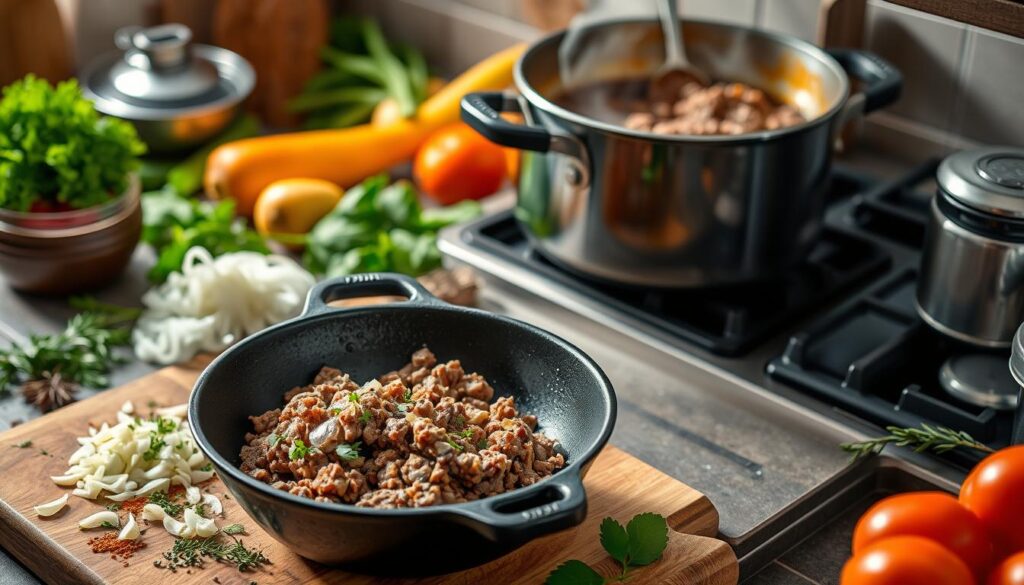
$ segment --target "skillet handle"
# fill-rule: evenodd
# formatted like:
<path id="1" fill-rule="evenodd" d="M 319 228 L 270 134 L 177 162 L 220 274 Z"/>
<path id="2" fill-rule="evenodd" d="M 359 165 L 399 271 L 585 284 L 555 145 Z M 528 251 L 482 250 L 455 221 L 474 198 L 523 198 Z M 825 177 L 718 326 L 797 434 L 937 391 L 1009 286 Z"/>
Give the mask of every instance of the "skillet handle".
<path id="1" fill-rule="evenodd" d="M 521 542 L 579 525 L 585 518 L 587 511 L 587 502 L 579 469 L 562 470 L 542 482 L 544 488 L 530 494 L 504 501 L 497 507 L 492 499 L 486 498 L 470 504 L 458 513 L 468 519 L 472 527 L 485 538 L 494 542 Z"/>
<path id="2" fill-rule="evenodd" d="M 349 298 L 384 295 L 395 295 L 407 297 L 409 303 L 423 305 L 446 305 L 434 296 L 415 279 L 409 276 L 395 273 L 364 273 L 329 279 L 316 284 L 308 293 L 302 316 L 316 314 L 334 310 L 344 310 L 328 305 L 329 302 Z"/>
<path id="3" fill-rule="evenodd" d="M 862 113 L 868 113 L 884 107 L 896 101 L 900 95 L 903 83 L 903 76 L 898 70 L 884 59 L 877 55 L 868 51 L 845 48 L 831 48 L 826 50 L 840 65 L 850 77 L 866 84 L 862 91 L 863 99 L 863 108 Z"/>
<path id="4" fill-rule="evenodd" d="M 545 129 L 509 122 L 500 116 L 500 112 L 520 112 L 516 99 L 501 92 L 476 92 L 465 95 L 460 102 L 461 119 L 477 132 L 492 142 L 503 146 L 539 152 L 547 152 L 551 147 L 552 135 Z"/>

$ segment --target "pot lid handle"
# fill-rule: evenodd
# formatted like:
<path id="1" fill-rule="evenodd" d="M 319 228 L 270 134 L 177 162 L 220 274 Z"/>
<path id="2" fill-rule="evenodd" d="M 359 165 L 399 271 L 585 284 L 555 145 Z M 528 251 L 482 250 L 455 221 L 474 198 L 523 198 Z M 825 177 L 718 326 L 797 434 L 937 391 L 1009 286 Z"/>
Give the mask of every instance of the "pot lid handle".
<path id="1" fill-rule="evenodd" d="M 192 34 L 187 26 L 173 23 L 146 28 L 133 26 L 120 29 L 115 33 L 115 44 L 125 51 L 124 59 L 113 67 L 110 73 L 111 81 L 115 89 L 126 96 L 150 102 L 162 102 L 196 98 L 209 94 L 218 86 L 219 78 L 216 67 L 204 59 L 192 57 L 190 46 Z"/>

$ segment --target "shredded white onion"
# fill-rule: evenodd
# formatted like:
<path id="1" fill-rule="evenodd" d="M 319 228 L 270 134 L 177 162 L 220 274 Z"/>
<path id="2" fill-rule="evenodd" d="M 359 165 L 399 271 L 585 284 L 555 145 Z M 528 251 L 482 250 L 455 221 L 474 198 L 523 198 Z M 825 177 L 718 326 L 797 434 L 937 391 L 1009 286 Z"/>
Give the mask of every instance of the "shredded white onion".
<path id="1" fill-rule="evenodd" d="M 230 253 L 215 258 L 204 248 L 196 246 L 187 251 L 180 272 L 172 273 L 165 283 L 148 291 L 142 299 L 146 309 L 132 331 L 135 355 L 143 360 L 163 364 L 170 364 L 189 359 L 200 351 L 220 351 L 243 338 L 270 325 L 298 315 L 303 305 L 306 294 L 316 281 L 312 275 L 286 256 L 241 252 Z"/>

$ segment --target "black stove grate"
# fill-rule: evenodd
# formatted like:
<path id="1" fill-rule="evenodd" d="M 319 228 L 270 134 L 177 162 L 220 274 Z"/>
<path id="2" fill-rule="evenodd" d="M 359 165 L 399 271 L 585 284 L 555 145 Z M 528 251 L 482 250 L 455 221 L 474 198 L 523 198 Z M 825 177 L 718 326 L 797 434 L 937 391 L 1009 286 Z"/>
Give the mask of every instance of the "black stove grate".
<path id="1" fill-rule="evenodd" d="M 723 356 L 738 356 L 746 352 L 768 337 L 883 270 L 891 263 L 888 253 L 868 238 L 839 227 L 827 227 L 806 261 L 780 280 L 758 284 L 693 291 L 687 290 L 641 289 L 591 281 L 558 267 L 532 248 L 515 220 L 512 211 L 482 218 L 462 232 L 470 244 L 518 265 L 600 303 L 602 307 L 640 321 L 669 335 Z M 841 173 L 834 176 L 830 199 L 834 201 L 850 197 L 868 188 L 869 182 L 857 175 Z"/>
<path id="2" fill-rule="evenodd" d="M 938 377 L 943 363 L 953 355 L 982 352 L 937 333 L 919 319 L 914 305 L 917 271 L 931 193 L 920 186 L 934 172 L 934 163 L 920 167 L 899 181 L 883 185 L 857 197 L 842 215 L 860 230 L 900 245 L 904 250 L 888 277 L 859 293 L 791 337 L 783 355 L 771 361 L 766 370 L 772 378 L 816 396 L 862 418 L 881 425 L 916 426 L 925 423 L 964 431 L 995 448 L 1008 445 L 1014 414 L 964 402 L 944 391 Z M 975 452 L 956 450 L 947 457 L 969 467 L 981 457 Z M 992 352 L 1008 358 L 1008 351 Z"/>

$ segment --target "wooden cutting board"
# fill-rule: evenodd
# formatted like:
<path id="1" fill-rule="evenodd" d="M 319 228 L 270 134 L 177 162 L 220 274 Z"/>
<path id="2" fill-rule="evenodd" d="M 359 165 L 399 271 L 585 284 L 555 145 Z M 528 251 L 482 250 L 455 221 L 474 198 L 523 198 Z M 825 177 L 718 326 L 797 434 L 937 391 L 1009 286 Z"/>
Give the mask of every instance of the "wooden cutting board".
<path id="1" fill-rule="evenodd" d="M 153 526 L 142 536 L 147 545 L 124 566 L 107 555 L 91 553 L 86 541 L 101 532 L 78 530 L 76 521 L 102 508 L 103 504 L 71 496 L 68 506 L 53 518 L 38 518 L 32 506 L 58 498 L 65 490 L 51 483 L 48 476 L 63 473 L 68 455 L 78 447 L 74 437 L 86 434 L 88 426 L 114 420 L 116 411 L 129 399 L 143 415 L 148 414 L 147 403 L 165 406 L 184 402 L 205 361 L 200 359 L 190 365 L 171 367 L 74 404 L 0 434 L 0 544 L 45 581 L 56 584 L 81 583 L 156 583 L 165 578 L 183 584 L 315 583 L 432 583 L 437 585 L 491 583 L 542 583 L 549 572 L 566 559 L 580 559 L 607 576 L 616 575 L 616 563 L 605 554 L 599 543 L 599 522 L 607 515 L 625 523 L 637 513 L 654 511 L 666 517 L 671 528 L 669 545 L 660 561 L 631 573 L 630 583 L 660 583 L 684 585 L 734 585 L 738 579 L 737 561 L 729 545 L 715 538 L 719 515 L 704 495 L 616 448 L 608 446 L 596 460 L 585 480 L 589 506 L 588 519 L 579 527 L 536 540 L 513 552 L 485 565 L 457 573 L 420 580 L 382 579 L 348 573 L 301 559 L 263 532 L 226 493 L 224 486 L 215 478 L 209 489 L 223 501 L 226 518 L 217 521 L 222 526 L 237 522 L 247 527 L 246 545 L 262 547 L 273 565 L 254 572 L 240 573 L 230 566 L 207 563 L 206 568 L 170 573 L 152 565 L 172 545 L 172 538 L 158 526 Z M 16 447 L 27 440 L 31 447 Z"/>

